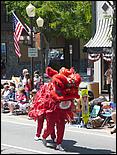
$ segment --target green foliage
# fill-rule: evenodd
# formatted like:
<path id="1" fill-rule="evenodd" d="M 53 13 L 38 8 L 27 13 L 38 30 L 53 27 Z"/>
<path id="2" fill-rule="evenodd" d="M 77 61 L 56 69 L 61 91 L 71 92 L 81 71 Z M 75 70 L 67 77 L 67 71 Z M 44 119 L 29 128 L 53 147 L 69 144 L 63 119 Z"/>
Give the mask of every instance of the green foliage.
<path id="1" fill-rule="evenodd" d="M 48 35 L 54 36 L 58 36 L 60 35 L 67 39 L 80 38 L 84 39 L 85 40 L 89 39 L 91 34 L 91 22 L 92 18 L 91 13 L 91 1 L 31 1 L 31 2 L 36 8 L 36 15 L 35 19 L 37 19 L 39 16 L 43 18 L 44 20 L 44 26 L 43 31 Z M 26 7 L 28 6 L 29 2 L 25 1 L 5 1 L 9 14 L 11 14 L 11 10 L 15 10 L 23 19 L 29 26 L 29 19 L 26 13 Z M 36 26 L 36 22 L 35 25 L 33 26 Z"/>

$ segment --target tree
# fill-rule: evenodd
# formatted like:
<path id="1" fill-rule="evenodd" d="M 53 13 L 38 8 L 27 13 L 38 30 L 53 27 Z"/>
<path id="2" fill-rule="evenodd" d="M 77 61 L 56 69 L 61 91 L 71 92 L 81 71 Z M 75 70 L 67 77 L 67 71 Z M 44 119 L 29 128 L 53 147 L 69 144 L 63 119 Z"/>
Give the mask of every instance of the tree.
<path id="1" fill-rule="evenodd" d="M 40 15 L 44 20 L 44 26 L 43 30 L 45 34 L 49 37 L 51 34 L 51 37 L 55 36 L 57 37 L 62 36 L 66 39 L 81 38 L 85 40 L 88 40 L 91 36 L 91 22 L 92 18 L 91 11 L 91 2 L 89 1 L 31 1 L 31 2 L 36 8 L 36 15 L 35 19 L 37 19 Z M 11 14 L 11 10 L 16 10 L 16 11 L 24 20 L 28 25 L 29 23 L 29 19 L 26 14 L 25 8 L 28 6 L 29 2 L 25 1 L 19 1 L 21 2 L 13 1 L 5 1 L 7 8 L 9 14 Z M 36 27 L 36 23 L 34 23 L 35 28 Z"/>

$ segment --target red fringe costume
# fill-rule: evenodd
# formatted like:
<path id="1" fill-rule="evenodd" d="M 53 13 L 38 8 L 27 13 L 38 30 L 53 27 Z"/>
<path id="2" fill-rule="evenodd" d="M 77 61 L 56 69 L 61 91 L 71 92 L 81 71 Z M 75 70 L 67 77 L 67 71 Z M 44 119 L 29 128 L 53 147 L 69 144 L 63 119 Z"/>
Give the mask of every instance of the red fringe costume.
<path id="1" fill-rule="evenodd" d="M 74 69 L 72 67 L 70 70 L 63 67 L 61 68 L 59 72 L 58 72 L 50 67 L 47 67 L 46 72 L 51 79 L 52 80 L 48 83 L 43 85 L 37 93 L 34 102 L 34 104 L 29 113 L 29 116 L 35 120 L 37 119 L 38 121 L 39 126 L 38 127 L 38 135 L 37 135 L 39 138 L 43 125 L 44 117 L 46 117 L 47 125 L 46 129 L 44 131 L 43 136 L 42 134 L 43 139 L 46 139 L 50 134 L 53 140 L 55 137 L 54 128 L 56 124 L 57 133 L 57 137 L 56 141 L 57 145 L 62 143 L 64 133 L 65 125 L 65 121 L 69 122 L 69 121 L 73 119 L 73 111 L 74 107 L 73 100 L 74 98 L 78 98 L 80 97 L 78 94 L 78 88 L 81 81 L 81 78 L 79 74 L 75 73 Z"/>

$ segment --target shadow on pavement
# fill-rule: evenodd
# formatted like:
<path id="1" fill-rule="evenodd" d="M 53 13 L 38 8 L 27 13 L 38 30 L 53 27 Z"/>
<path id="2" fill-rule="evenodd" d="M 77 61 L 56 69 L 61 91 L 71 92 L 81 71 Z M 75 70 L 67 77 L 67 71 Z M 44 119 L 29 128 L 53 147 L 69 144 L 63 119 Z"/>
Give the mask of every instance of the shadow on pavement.
<path id="1" fill-rule="evenodd" d="M 112 150 L 100 149 L 93 149 L 85 147 L 78 146 L 74 146 L 77 142 L 78 141 L 70 140 L 63 140 L 62 145 L 63 149 L 64 147 L 64 152 L 68 152 L 82 154 L 116 154 L 116 152 L 110 151 Z M 51 140 L 47 140 L 48 144 L 48 146 L 47 147 L 51 149 L 55 149 L 55 145 L 54 147 L 53 144 Z"/>
<path id="2" fill-rule="evenodd" d="M 100 149 L 93 149 L 85 147 L 77 146 L 73 146 L 78 142 L 71 140 L 63 140 L 62 147 L 64 148 L 65 152 L 69 152 L 81 154 L 115 154 L 115 152 L 111 151 L 112 150 Z"/>

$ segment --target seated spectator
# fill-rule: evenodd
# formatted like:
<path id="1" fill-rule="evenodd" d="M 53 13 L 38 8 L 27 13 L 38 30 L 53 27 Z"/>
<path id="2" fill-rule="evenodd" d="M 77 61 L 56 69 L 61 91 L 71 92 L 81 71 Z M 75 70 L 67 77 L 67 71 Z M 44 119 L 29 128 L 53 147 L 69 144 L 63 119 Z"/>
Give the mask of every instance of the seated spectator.
<path id="1" fill-rule="evenodd" d="M 114 111 L 113 113 L 112 111 L 112 116 L 111 116 L 113 121 L 114 121 L 115 126 L 111 129 L 111 134 L 116 133 L 116 111 Z"/>
<path id="2" fill-rule="evenodd" d="M 103 96 L 99 96 L 99 97 L 94 99 L 90 101 L 90 108 L 89 109 L 91 114 L 92 108 L 93 110 L 94 105 L 99 105 L 100 107 L 104 106 L 102 104 L 102 102 L 106 102 L 108 100 Z"/>
<path id="3" fill-rule="evenodd" d="M 16 85 L 14 81 L 12 79 L 9 84 L 9 85 L 14 87 L 15 89 L 16 87 Z"/>
<path id="4" fill-rule="evenodd" d="M 34 88 L 37 90 L 39 90 L 41 85 L 42 85 L 42 79 L 40 75 L 35 71 L 34 74 L 34 79 L 33 77 L 34 83 Z"/>
<path id="5" fill-rule="evenodd" d="M 112 112 L 112 108 L 110 104 L 110 102 L 106 101 L 104 102 L 102 102 L 101 105 L 101 113 L 107 113 L 107 112 L 111 113 Z"/>
<path id="6" fill-rule="evenodd" d="M 7 81 L 3 83 L 3 88 L 4 86 L 5 85 L 9 85 L 9 83 Z"/>
<path id="7" fill-rule="evenodd" d="M 16 96 L 16 100 L 11 102 L 10 101 L 8 106 L 9 106 L 10 113 L 7 115 L 12 115 L 16 106 L 17 105 L 18 105 L 20 110 L 22 110 L 26 111 L 27 106 L 28 108 L 27 95 L 26 97 L 25 89 L 23 88 L 19 88 L 17 93 Z"/>
<path id="8" fill-rule="evenodd" d="M 10 92 L 8 96 L 9 98 L 7 102 L 8 104 L 8 108 L 10 104 L 14 102 L 16 102 L 16 94 L 15 87 L 14 86 L 10 86 L 9 91 L 10 89 Z"/>
<path id="9" fill-rule="evenodd" d="M 10 89 L 10 92 L 8 96 L 9 97 L 8 101 L 15 101 L 16 94 L 15 87 L 14 86 L 10 86 L 9 91 Z"/>
<path id="10" fill-rule="evenodd" d="M 4 109 L 4 105 L 8 103 L 7 102 L 9 99 L 9 92 L 10 94 L 9 86 L 10 85 L 6 84 L 2 86 L 4 87 L 3 88 L 1 92 L 1 111 L 5 110 Z"/>

